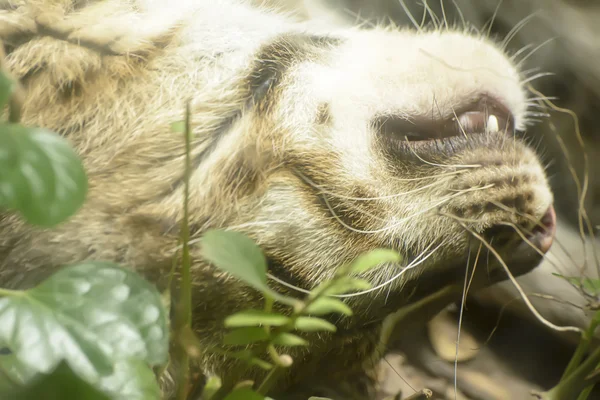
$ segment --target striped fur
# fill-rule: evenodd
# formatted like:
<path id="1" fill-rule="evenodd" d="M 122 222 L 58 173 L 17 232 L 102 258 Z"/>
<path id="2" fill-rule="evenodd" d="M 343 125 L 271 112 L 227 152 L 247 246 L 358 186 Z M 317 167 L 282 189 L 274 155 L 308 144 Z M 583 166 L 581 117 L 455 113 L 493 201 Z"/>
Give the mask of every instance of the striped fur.
<path id="1" fill-rule="evenodd" d="M 295 366 L 278 390 L 312 374 L 337 369 L 347 373 L 360 368 L 370 354 L 383 319 L 398 308 L 462 279 L 472 241 L 461 226 L 443 213 L 461 215 L 470 229 L 480 233 L 502 222 L 531 225 L 522 213 L 539 219 L 553 202 L 543 168 L 534 152 L 523 142 L 501 132 L 420 143 L 414 146 L 387 143 L 375 123 L 382 115 L 405 120 L 447 119 L 485 97 L 501 99 L 512 114 L 518 130 L 526 127 L 527 102 L 519 71 L 493 41 L 458 30 L 416 32 L 392 29 L 330 29 L 232 0 L 122 0 L 90 1 L 46 0 L 0 1 L 0 36 L 7 50 L 7 66 L 27 90 L 23 122 L 53 129 L 68 138 L 82 156 L 89 175 L 90 189 L 86 204 L 74 218 L 52 230 L 41 230 L 25 225 L 15 215 L 5 214 L 0 221 L 0 285 L 12 287 L 30 287 L 63 265 L 90 259 L 113 260 L 135 269 L 164 289 L 175 248 L 182 211 L 183 140 L 169 129 L 172 122 L 182 120 L 185 100 L 192 99 L 193 140 L 190 216 L 194 239 L 211 227 L 240 230 L 255 239 L 267 254 L 273 273 L 302 288 L 310 288 L 334 273 L 335 267 L 374 247 L 393 247 L 403 253 L 406 264 L 432 248 L 439 248 L 425 263 L 379 291 L 349 300 L 357 315 L 338 321 L 338 334 L 313 336 L 309 350 L 294 350 Z M 233 364 L 209 352 L 210 347 L 220 345 L 223 317 L 242 308 L 261 307 L 260 295 L 204 263 L 194 248 L 194 326 L 204 347 L 198 363 L 204 371 L 227 375 Z M 511 259 L 511 247 L 499 248 L 517 275 L 530 270 L 540 260 Z M 505 277 L 497 265 L 476 276 L 474 288 Z M 398 266 L 387 266 L 365 276 L 377 286 L 398 272 Z M 490 206 L 502 202 L 509 210 Z"/>

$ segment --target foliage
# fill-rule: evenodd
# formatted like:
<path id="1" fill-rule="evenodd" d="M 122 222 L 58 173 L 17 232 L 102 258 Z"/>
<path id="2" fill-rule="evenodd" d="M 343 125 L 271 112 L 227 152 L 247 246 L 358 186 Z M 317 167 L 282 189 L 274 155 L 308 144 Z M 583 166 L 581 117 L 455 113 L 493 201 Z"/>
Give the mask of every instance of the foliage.
<path id="1" fill-rule="evenodd" d="M 165 367 L 169 345 L 168 313 L 156 288 L 130 269 L 104 262 L 89 262 L 64 267 L 37 286 L 28 290 L 0 289 L 0 399 L 42 398 L 46 399 L 121 400 L 145 400 L 160 399 L 161 395 L 153 367 Z M 224 337 L 225 354 L 269 372 L 263 382 L 222 382 L 218 377 L 208 378 L 201 397 L 206 400 L 268 400 L 266 396 L 281 372 L 292 365 L 293 359 L 284 351 L 289 348 L 308 346 L 307 332 L 336 332 L 336 326 L 329 321 L 331 315 L 352 316 L 352 309 L 335 295 L 369 289 L 372 285 L 357 276 L 383 264 L 400 262 L 400 256 L 391 250 L 376 249 L 337 269 L 331 278 L 322 282 L 302 299 L 281 295 L 268 286 L 266 260 L 260 248 L 249 238 L 238 232 L 210 230 L 201 239 L 201 253 L 205 260 L 260 292 L 264 299 L 264 308 L 244 310 L 230 316 L 224 322 L 229 331 Z M 20 103 L 13 101 L 20 86 L 0 69 L 0 208 L 17 212 L 29 223 L 44 228 L 52 228 L 73 216 L 85 201 L 88 184 L 83 164 L 66 139 L 45 129 L 20 125 Z M 185 120 L 170 125 L 173 131 L 185 134 L 186 146 L 184 213 L 182 224 L 181 288 L 174 318 L 174 357 L 183 368 L 176 380 L 179 386 L 178 399 L 188 399 L 189 357 L 183 341 L 191 331 L 191 287 L 187 206 L 189 200 L 190 152 L 190 120 L 188 104 Z M 586 359 L 595 332 L 600 322 L 600 310 L 596 312 L 561 380 L 553 389 L 537 395 L 546 400 L 586 399 L 600 375 L 600 349 L 595 350 Z M 600 280 L 580 277 L 556 276 L 569 282 L 597 306 L 600 296 Z M 284 313 L 274 311 L 275 302 L 287 309 Z M 8 121 L 1 119 L 6 113 Z"/>
<path id="2" fill-rule="evenodd" d="M 347 316 L 352 315 L 351 309 L 342 301 L 332 296 L 355 290 L 369 289 L 371 284 L 355 276 L 383 264 L 399 262 L 401 257 L 394 251 L 382 249 L 376 249 L 361 256 L 352 263 L 339 267 L 332 278 L 324 281 L 315 288 L 302 300 L 280 295 L 267 286 L 267 267 L 265 258 L 257 245 L 244 235 L 234 232 L 213 230 L 205 233 L 200 242 L 203 256 L 217 267 L 231 274 L 262 293 L 265 301 L 263 310 L 245 310 L 229 316 L 225 321 L 225 326 L 232 329 L 224 338 L 224 346 L 233 346 L 231 355 L 236 347 L 252 345 L 249 350 L 243 351 L 238 357 L 269 372 L 265 380 L 253 390 L 244 387 L 245 398 L 263 399 L 277 378 L 279 370 L 289 368 L 291 364 L 289 355 L 280 353 L 282 348 L 308 345 L 308 341 L 298 335 L 309 332 L 336 332 L 336 326 L 322 317 L 335 313 Z M 289 314 L 282 314 L 272 311 L 275 300 L 291 307 Z M 219 400 L 218 393 L 210 399 Z M 239 397 L 231 397 L 235 391 L 225 399 Z M 266 360 L 261 357 L 268 355 Z"/>
<path id="3" fill-rule="evenodd" d="M 0 289 L 0 398 L 16 398 L 70 399 L 109 399 L 145 400 L 160 399 L 160 391 L 151 367 L 164 364 L 167 360 L 169 333 L 167 313 L 156 288 L 132 271 L 110 263 L 90 262 L 63 268 L 36 287 L 24 291 Z M 87 178 L 81 161 L 65 139 L 45 129 L 23 126 L 13 119 L 20 114 L 19 103 L 9 101 L 20 86 L 0 70 L 0 112 L 9 104 L 10 122 L 0 120 L 0 207 L 18 212 L 27 222 L 46 228 L 63 222 L 76 213 L 84 202 L 87 190 Z"/>
<path id="4" fill-rule="evenodd" d="M 151 400 L 162 397 L 152 367 L 164 367 L 167 360 L 169 337 L 168 317 L 161 296 L 155 288 L 132 270 L 106 262 L 87 262 L 61 268 L 37 286 L 28 290 L 0 289 L 0 397 L 11 398 Z M 351 308 L 331 295 L 369 288 L 369 283 L 354 276 L 382 263 L 400 261 L 396 253 L 381 249 L 362 256 L 353 263 L 339 268 L 332 280 L 324 282 L 302 300 L 280 295 L 267 286 L 265 257 L 253 240 L 239 233 L 222 231 L 209 231 L 201 238 L 202 253 L 206 260 L 231 274 L 262 293 L 265 299 L 264 310 L 246 310 L 228 317 L 224 325 L 232 330 L 225 336 L 224 343 L 230 355 L 246 361 L 251 365 L 271 371 L 265 381 L 257 388 L 242 382 L 224 391 L 220 379 L 210 379 L 204 387 L 204 398 L 264 399 L 279 370 L 290 366 L 294 360 L 275 349 L 309 345 L 307 341 L 296 333 L 325 331 L 334 332 L 337 327 L 322 317 L 334 313 L 352 315 Z M 74 215 L 84 202 L 87 191 L 87 179 L 83 165 L 67 140 L 45 129 L 24 126 L 19 123 L 20 104 L 13 99 L 20 86 L 0 70 L 0 112 L 8 107 L 9 122 L 0 121 L 0 207 L 17 212 L 29 223 L 45 228 L 54 227 Z M 172 123 L 171 130 L 185 134 L 187 154 L 185 167 L 186 183 L 182 229 L 182 282 L 174 320 L 175 356 L 183 368 L 177 380 L 179 399 L 188 396 L 189 358 L 181 341 L 190 330 L 191 310 L 191 285 L 187 218 L 190 166 L 190 129 L 188 104 L 185 121 Z M 275 301 L 291 308 L 289 315 L 277 314 L 272 308 Z M 266 349 L 270 357 L 267 361 L 260 358 Z M 236 352 L 238 346 L 255 345 Z"/>
<path id="5" fill-rule="evenodd" d="M 589 355 L 587 354 L 590 350 L 595 333 L 600 323 L 600 311 L 597 306 L 600 296 L 600 279 L 594 279 L 586 277 L 567 277 L 554 273 L 553 275 L 565 280 L 570 283 L 586 297 L 590 300 L 591 308 L 595 313 L 588 327 L 582 332 L 582 336 L 576 349 L 560 380 L 555 387 L 543 393 L 537 393 L 538 398 L 546 400 L 567 400 L 571 399 L 586 400 L 591 392 L 600 375 L 600 348 L 596 347 Z"/>

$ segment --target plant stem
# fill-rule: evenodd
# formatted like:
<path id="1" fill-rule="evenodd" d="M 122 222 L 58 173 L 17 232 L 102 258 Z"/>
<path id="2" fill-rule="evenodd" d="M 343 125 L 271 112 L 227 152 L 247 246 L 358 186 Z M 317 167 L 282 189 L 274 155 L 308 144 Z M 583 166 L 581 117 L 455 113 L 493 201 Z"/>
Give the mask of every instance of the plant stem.
<path id="1" fill-rule="evenodd" d="M 19 290 L 12 290 L 8 289 L 0 288 L 0 296 L 5 296 L 9 297 L 10 296 L 16 296 L 21 295 L 26 292 Z"/>
<path id="2" fill-rule="evenodd" d="M 258 388 L 257 393 L 264 395 L 266 395 L 273 385 L 277 380 L 285 368 L 279 366 L 275 366 L 269 373 Z"/>
<path id="3" fill-rule="evenodd" d="M 600 348 L 598 348 L 580 365 L 568 376 L 560 381 L 559 384 L 548 392 L 548 398 L 555 400 L 561 400 L 572 399 L 593 382 L 586 382 L 586 377 L 593 372 L 596 367 L 600 362 Z"/>
<path id="4" fill-rule="evenodd" d="M 589 348 L 591 341 L 594 336 L 594 333 L 600 322 L 600 318 L 595 316 L 590 323 L 589 327 L 582 333 L 581 338 L 576 349 L 574 354 L 568 364 L 561 378 L 561 381 L 565 379 L 580 365 L 583 358 L 587 352 Z"/>
<path id="5" fill-rule="evenodd" d="M 180 294 L 177 307 L 175 334 L 176 339 L 175 348 L 175 353 L 177 364 L 180 368 L 177 380 L 177 400 L 184 400 L 188 397 L 190 376 L 189 363 L 189 355 L 180 337 L 186 328 L 191 328 L 192 311 L 191 300 L 191 278 L 190 269 L 191 263 L 189 249 L 189 224 L 188 220 L 189 214 L 189 184 L 191 172 L 191 139 L 190 116 L 190 104 L 188 100 L 186 104 L 185 115 L 185 157 L 184 190 L 183 218 L 181 226 L 182 257 Z"/>
<path id="6" fill-rule="evenodd" d="M 11 123 L 17 123 L 20 121 L 24 100 L 25 98 L 24 91 L 19 81 L 13 78 L 11 74 L 8 71 L 3 65 L 5 60 L 4 45 L 0 39 L 0 73 L 2 73 L 9 79 L 13 81 L 14 86 L 10 97 L 9 104 L 9 112 L 8 121 Z"/>

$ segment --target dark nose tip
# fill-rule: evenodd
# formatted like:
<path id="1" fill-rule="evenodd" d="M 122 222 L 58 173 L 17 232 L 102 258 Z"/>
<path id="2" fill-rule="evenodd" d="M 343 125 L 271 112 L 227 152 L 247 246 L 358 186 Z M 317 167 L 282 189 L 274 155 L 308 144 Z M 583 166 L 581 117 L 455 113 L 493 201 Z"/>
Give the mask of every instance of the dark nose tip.
<path id="1" fill-rule="evenodd" d="M 550 206 L 544 215 L 536 225 L 532 228 L 525 229 L 520 227 L 519 229 L 530 244 L 534 246 L 540 253 L 546 254 L 552 246 L 556 230 L 556 214 L 553 206 Z M 513 226 L 501 224 L 492 227 L 484 231 L 483 236 L 495 247 L 503 247 L 516 242 L 514 241 L 522 238 L 515 230 Z"/>
<path id="2" fill-rule="evenodd" d="M 530 238 L 531 242 L 543 253 L 546 254 L 550 249 L 553 243 L 556 231 L 556 214 L 553 206 L 550 206 L 536 227 L 532 231 Z"/>

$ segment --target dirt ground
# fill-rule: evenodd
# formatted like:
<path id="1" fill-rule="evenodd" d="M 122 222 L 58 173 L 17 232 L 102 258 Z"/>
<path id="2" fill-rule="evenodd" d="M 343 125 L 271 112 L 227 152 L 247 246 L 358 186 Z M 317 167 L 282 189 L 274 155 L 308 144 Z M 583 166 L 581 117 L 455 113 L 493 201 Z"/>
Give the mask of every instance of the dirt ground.
<path id="1" fill-rule="evenodd" d="M 522 400 L 533 399 L 532 391 L 541 391 L 549 389 L 557 383 L 575 348 L 576 337 L 560 337 L 550 332 L 544 327 L 510 313 L 503 313 L 498 323 L 500 310 L 469 304 L 463 316 L 460 344 L 465 351 L 460 355 L 464 360 L 459 362 L 456 377 L 458 391 L 454 391 L 454 362 L 458 315 L 455 311 L 447 312 L 432 326 L 404 335 L 393 343 L 392 352 L 379 364 L 378 371 L 379 388 L 376 399 L 403 399 L 424 388 L 430 389 L 433 393 L 433 399 L 464 400 Z M 596 389 L 589 399 L 600 399 L 600 390 Z M 437 337 L 436 351 L 430 339 L 433 335 Z"/>

